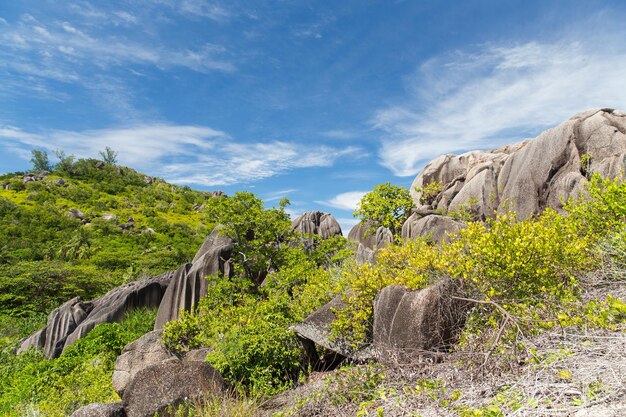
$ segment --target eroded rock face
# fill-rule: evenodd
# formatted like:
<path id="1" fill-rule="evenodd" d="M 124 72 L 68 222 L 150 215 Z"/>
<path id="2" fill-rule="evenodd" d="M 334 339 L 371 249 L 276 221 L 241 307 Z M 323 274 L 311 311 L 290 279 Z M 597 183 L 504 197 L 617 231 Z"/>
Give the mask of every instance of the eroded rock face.
<path id="1" fill-rule="evenodd" d="M 232 250 L 234 245 L 231 239 L 220 233 L 221 227 L 217 226 L 205 241 L 190 264 L 184 266 L 177 270 L 167 290 L 159 307 L 155 324 L 155 330 L 160 329 L 169 321 L 178 319 L 181 310 L 190 311 L 207 292 L 209 283 L 204 277 L 220 273 L 227 276 L 232 275 L 232 268 L 230 260 Z"/>
<path id="2" fill-rule="evenodd" d="M 112 378 L 113 387 L 120 397 L 123 397 L 124 392 L 129 383 L 138 372 L 147 367 L 152 365 L 157 364 L 169 359 L 175 358 L 175 356 L 163 346 L 162 336 L 163 330 L 158 330 L 147 333 L 126 346 L 116 360 L 115 367 Z"/>
<path id="3" fill-rule="evenodd" d="M 225 388 L 225 383 L 220 374 L 208 364 L 196 361 L 190 362 L 185 362 L 177 360 L 169 360 L 143 369 L 136 374 L 124 392 L 123 402 L 124 408 L 128 417 L 153 417 L 155 413 L 160 413 L 170 405 L 174 406 L 187 400 L 192 401 L 210 393 L 221 393 Z"/>
<path id="4" fill-rule="evenodd" d="M 409 356 L 423 352 L 441 350 L 449 347 L 456 337 L 463 326 L 468 306 L 467 302 L 452 297 L 463 295 L 457 280 L 445 279 L 436 284 L 418 291 L 411 291 L 402 286 L 394 285 L 384 288 L 377 296 L 374 303 L 374 317 L 373 336 L 374 350 L 382 358 L 392 356 Z"/>
<path id="5" fill-rule="evenodd" d="M 78 297 L 70 300 L 51 312 L 46 326 L 33 334 L 23 341 L 18 352 L 22 352 L 32 347 L 44 349 L 44 354 L 50 358 L 58 357 L 65 349 L 79 339 L 83 337 L 99 323 L 119 321 L 127 310 L 140 307 L 153 308 L 159 306 L 165 290 L 175 271 L 171 271 L 161 275 L 115 288 L 103 296 L 90 302 L 81 302 Z"/>
<path id="6" fill-rule="evenodd" d="M 80 297 L 75 297 L 54 310 L 49 314 L 46 328 L 37 332 L 45 335 L 43 346 L 45 356 L 52 358 L 59 356 L 63 349 L 68 338 L 84 320 L 93 308 L 93 303 L 84 303 L 80 301 Z M 38 340 L 32 339 L 40 344 L 41 338 Z"/>
<path id="7" fill-rule="evenodd" d="M 449 235 L 457 232 L 466 226 L 464 223 L 445 216 L 437 215 L 429 215 L 421 218 L 417 213 L 413 213 L 404 223 L 402 229 L 402 237 L 404 240 L 415 239 L 419 237 L 427 238 L 435 243 L 439 243 L 443 241 L 449 241 Z"/>
<path id="8" fill-rule="evenodd" d="M 410 190 L 416 205 L 447 212 L 466 209 L 478 219 L 493 218 L 499 212 L 510 210 L 515 211 L 519 219 L 525 219 L 549 207 L 560 211 L 568 198 L 578 196 L 583 188 L 587 174 L 597 173 L 605 177 L 623 177 L 626 166 L 626 114 L 612 109 L 596 109 L 580 113 L 558 126 L 546 131 L 534 139 L 488 151 L 474 151 L 459 155 L 444 155 L 430 162 L 415 179 Z M 436 181 L 442 189 L 433 196 L 424 195 L 420 190 Z M 585 161 L 585 167 L 581 163 L 581 159 Z"/>
<path id="9" fill-rule="evenodd" d="M 357 252 L 356 250 L 355 257 L 356 261 L 361 264 L 366 263 L 375 263 L 376 260 L 375 256 L 377 251 L 393 243 L 394 237 L 390 229 L 381 226 L 375 229 L 372 226 L 368 221 L 362 221 L 354 226 L 349 233 L 348 240 L 358 243 Z"/>
<path id="10" fill-rule="evenodd" d="M 304 213 L 293 221 L 292 224 L 293 229 L 305 235 L 319 235 L 321 238 L 326 239 L 337 235 L 342 236 L 342 229 L 337 221 L 331 214 L 318 211 L 309 211 Z"/>
<path id="11" fill-rule="evenodd" d="M 334 352 L 336 352 L 345 357 L 349 357 L 354 354 L 354 350 L 342 338 L 332 338 L 331 324 L 337 319 L 334 311 L 345 307 L 345 303 L 342 300 L 342 295 L 337 295 L 328 303 L 309 315 L 306 319 L 290 328 L 295 332 L 298 337 Z M 305 348 L 311 355 L 313 353 L 305 343 Z M 309 358 L 310 362 L 315 362 L 319 358 Z"/>
<path id="12" fill-rule="evenodd" d="M 121 401 L 117 403 L 106 404 L 96 403 L 92 404 L 82 407 L 74 412 L 70 417 L 126 417 L 126 414 L 124 410 Z"/>

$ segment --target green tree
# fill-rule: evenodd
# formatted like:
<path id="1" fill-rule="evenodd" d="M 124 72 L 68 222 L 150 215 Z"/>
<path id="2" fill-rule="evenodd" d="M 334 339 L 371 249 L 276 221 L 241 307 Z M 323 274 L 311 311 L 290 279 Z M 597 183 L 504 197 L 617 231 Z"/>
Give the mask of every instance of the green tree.
<path id="1" fill-rule="evenodd" d="M 37 172 L 46 171 L 50 171 L 52 170 L 47 153 L 48 152 L 40 150 L 34 149 L 31 152 L 32 158 L 31 156 L 30 162 L 32 163 L 33 167 L 32 171 Z"/>
<path id="2" fill-rule="evenodd" d="M 56 165 L 56 169 L 62 171 L 66 172 L 70 172 L 73 167 L 74 163 L 74 155 L 67 155 L 62 149 L 58 149 L 54 151 L 55 155 L 59 161 Z"/>
<path id="3" fill-rule="evenodd" d="M 102 158 L 103 162 L 107 163 L 105 164 L 113 165 L 117 164 L 118 159 L 118 152 L 114 151 L 114 150 L 107 146 L 104 151 L 100 151 L 99 153 Z"/>
<path id="4" fill-rule="evenodd" d="M 367 220 L 371 222 L 373 227 L 383 226 L 389 228 L 395 235 L 401 228 L 403 223 L 410 214 L 411 209 L 413 206 L 413 201 L 408 190 L 401 186 L 395 186 L 386 181 L 386 183 L 375 186 L 372 191 L 364 195 L 358 205 L 354 215 L 362 220 Z"/>
<path id="5" fill-rule="evenodd" d="M 284 209 L 289 202 L 285 199 L 281 201 L 278 208 L 265 209 L 262 201 L 249 192 L 238 192 L 232 197 L 220 197 L 208 201 L 206 212 L 207 220 L 213 224 L 220 224 L 224 226 L 223 232 L 235 242 L 233 257 L 237 268 L 256 285 L 260 285 L 270 271 L 279 268 L 283 261 L 285 243 L 294 236 L 289 216 Z"/>

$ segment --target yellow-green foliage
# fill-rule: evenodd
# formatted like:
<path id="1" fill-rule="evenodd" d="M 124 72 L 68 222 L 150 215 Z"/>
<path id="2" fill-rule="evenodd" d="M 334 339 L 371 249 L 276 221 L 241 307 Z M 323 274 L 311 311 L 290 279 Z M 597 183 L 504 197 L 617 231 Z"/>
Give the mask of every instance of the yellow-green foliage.
<path id="1" fill-rule="evenodd" d="M 388 247 L 377 253 L 377 264 L 345 267 L 342 276 L 345 288 L 350 289 L 343 295 L 348 307 L 337 312 L 338 318 L 334 325 L 335 332 L 349 337 L 355 345 L 363 342 L 371 322 L 373 297 L 385 286 L 399 284 L 414 289 L 423 288 L 439 275 L 462 279 L 470 295 L 480 300 L 494 303 L 524 321 L 529 327 L 538 323 L 544 327 L 552 326 L 557 314 L 565 309 L 572 310 L 578 299 L 580 274 L 600 267 L 598 243 L 607 239 L 613 229 L 621 229 L 626 216 L 626 183 L 594 176 L 589 184 L 586 196 L 567 205 L 568 214 L 561 215 L 550 209 L 538 216 L 519 222 L 514 213 L 506 213 L 486 222 L 471 222 L 448 243 L 433 245 L 421 240 Z M 609 301 L 597 318 L 583 316 L 577 320 L 599 325 L 621 319 L 621 300 Z M 491 308 L 487 315 L 478 315 L 477 328 L 486 324 L 499 325 L 501 310 Z"/>
<path id="2" fill-rule="evenodd" d="M 243 278 L 209 277 L 210 285 L 209 295 L 201 300 L 195 312 L 184 314 L 180 320 L 168 323 L 163 337 L 167 346 L 175 350 L 181 351 L 200 346 L 213 348 L 206 360 L 217 368 L 224 377 L 253 396 L 271 395 L 290 386 L 307 370 L 302 367 L 302 351 L 294 334 L 287 329 L 327 302 L 338 289 L 333 270 L 321 268 L 300 248 L 290 248 L 283 254 L 285 262 L 280 270 L 269 275 L 262 288 L 256 288 L 254 283 Z"/>
<path id="3" fill-rule="evenodd" d="M 433 201 L 442 190 L 442 183 L 434 181 L 427 184 L 422 187 L 416 187 L 414 190 L 421 194 L 420 199 L 421 204 L 432 204 Z"/>
<path id="4" fill-rule="evenodd" d="M 362 220 L 370 221 L 374 229 L 380 226 L 388 227 L 395 234 L 400 230 L 404 221 L 408 217 L 413 206 L 413 201 L 408 190 L 401 186 L 393 186 L 388 182 L 374 187 L 372 191 L 364 195 L 358 205 L 354 215 Z"/>

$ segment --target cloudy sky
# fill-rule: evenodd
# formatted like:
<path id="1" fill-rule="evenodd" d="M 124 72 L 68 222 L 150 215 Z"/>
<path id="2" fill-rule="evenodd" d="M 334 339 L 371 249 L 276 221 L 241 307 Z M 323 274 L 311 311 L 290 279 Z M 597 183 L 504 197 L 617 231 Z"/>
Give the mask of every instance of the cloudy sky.
<path id="1" fill-rule="evenodd" d="M 408 185 L 426 162 L 440 154 L 492 147 L 530 137 L 584 109 L 595 107 L 626 108 L 626 1 L 575 1 L 495 0 L 467 1 L 402 0 L 287 1 L 135 0 L 85 1 L 21 0 L 0 2 L 0 173 L 28 169 L 31 149 L 61 150 L 79 157 L 96 157 L 107 145 L 119 152 L 120 163 L 176 183 L 209 190 L 251 190 L 271 205 L 285 195 L 291 199 L 293 213 L 314 208 L 333 212 L 345 228 L 352 224 L 351 213 L 362 194 L 380 182 Z"/>

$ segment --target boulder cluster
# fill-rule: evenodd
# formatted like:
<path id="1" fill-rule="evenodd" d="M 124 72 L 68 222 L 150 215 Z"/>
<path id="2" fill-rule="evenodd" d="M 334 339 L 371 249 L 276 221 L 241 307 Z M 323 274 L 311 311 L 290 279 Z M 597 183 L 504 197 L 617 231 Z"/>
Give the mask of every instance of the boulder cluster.
<path id="1" fill-rule="evenodd" d="M 531 217 L 550 207 L 560 211 L 569 198 L 581 195 L 590 176 L 596 173 L 604 177 L 623 177 L 626 169 L 626 114 L 612 109 L 597 109 L 584 112 L 530 140 L 488 151 L 475 151 L 457 155 L 444 155 L 430 162 L 414 180 L 411 191 L 416 207 L 404 223 L 400 238 L 384 227 L 375 227 L 367 221 L 357 224 L 349 233 L 348 239 L 357 244 L 356 259 L 359 263 L 376 262 L 376 251 L 389 245 L 398 238 L 411 239 L 423 237 L 438 243 L 465 226 L 458 212 L 483 221 L 509 210 L 516 212 L 519 219 Z M 208 290 L 210 284 L 204 277 L 217 273 L 232 276 L 231 257 L 235 242 L 222 234 L 219 225 L 206 240 L 192 261 L 174 271 L 116 288 L 98 299 L 83 303 L 77 296 L 49 314 L 47 325 L 21 342 L 20 352 L 32 347 L 42 349 L 47 357 L 54 358 L 100 323 L 118 321 L 128 309 L 140 307 L 158 307 L 155 329 L 126 347 L 116 362 L 112 385 L 123 401 L 115 404 L 92 404 L 74 412 L 73 417 L 151 416 L 185 400 L 223 391 L 227 387 L 219 373 L 204 362 L 207 351 L 193 351 L 180 358 L 163 347 L 161 335 L 164 324 L 179 317 L 181 310 L 190 310 Z M 331 326 L 346 294 L 340 295 L 290 329 L 301 339 L 311 370 L 331 369 L 344 359 L 407 357 L 447 349 L 459 334 L 469 308 L 461 281 L 443 277 L 430 287 L 414 292 L 398 285 L 385 288 L 376 297 L 373 308 L 374 320 L 367 351 L 359 351 L 340 338 L 332 337 Z M 313 211 L 305 213 L 293 221 L 292 228 L 306 236 L 316 235 L 324 240 L 343 233 L 331 214 Z M 71 213 L 73 217 L 80 218 L 80 213 Z"/>

